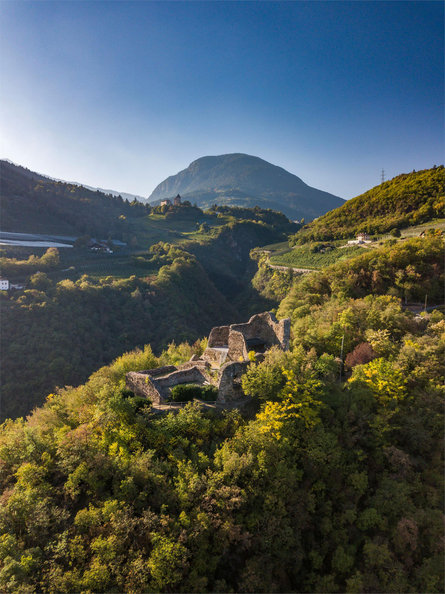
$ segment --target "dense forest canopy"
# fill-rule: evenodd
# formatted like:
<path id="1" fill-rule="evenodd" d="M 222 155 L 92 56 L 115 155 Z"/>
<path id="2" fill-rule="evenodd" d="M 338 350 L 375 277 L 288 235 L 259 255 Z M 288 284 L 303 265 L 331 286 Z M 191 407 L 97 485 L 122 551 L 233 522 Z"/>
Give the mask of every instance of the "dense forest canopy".
<path id="1" fill-rule="evenodd" d="M 445 170 L 443 165 L 435 168 L 400 175 L 346 202 L 340 207 L 329 212 L 312 222 L 299 232 L 295 239 L 299 242 L 311 240 L 322 241 L 331 239 L 352 237 L 358 233 L 363 232 L 370 234 L 384 233 L 425 222 L 443 216 L 444 206 Z"/>
<path id="2" fill-rule="evenodd" d="M 2 304 L 2 355 L 3 361 L 2 412 L 3 418 L 28 413 L 36 404 L 40 404 L 47 393 L 59 385 L 80 383 L 96 368 L 136 345 L 142 346 L 149 339 L 157 350 L 174 340 L 193 340 L 207 333 L 215 322 L 224 323 L 229 315 L 238 315 L 221 293 L 217 291 L 202 267 L 190 253 L 178 252 L 170 262 L 166 261 L 156 278 L 138 278 L 134 276 L 119 280 L 106 277 L 97 281 L 86 276 L 74 282 L 68 279 L 54 283 L 44 272 L 31 276 L 30 285 L 21 295 Z"/>
<path id="3" fill-rule="evenodd" d="M 124 390 L 125 372 L 184 361 L 201 352 L 204 344 L 172 346 L 158 358 L 149 347 L 126 354 L 93 374 L 85 385 L 56 391 L 26 420 L 7 421 L 1 429 L 0 584 L 2 591 L 113 592 L 441 592 L 443 588 L 443 377 L 445 318 L 438 310 L 417 316 L 402 307 L 400 299 L 407 290 L 428 291 L 435 296 L 443 275 L 440 238 L 432 237 L 387 246 L 374 252 L 301 279 L 291 279 L 289 295 L 279 305 L 279 315 L 292 315 L 292 348 L 287 353 L 273 348 L 262 362 L 252 364 L 243 379 L 243 389 L 251 399 L 250 413 L 228 412 L 220 414 L 203 411 L 192 402 L 177 414 L 155 415 L 148 402 Z M 339 357 L 343 342 L 344 365 Z"/>
<path id="4" fill-rule="evenodd" d="M 110 255 L 92 254 L 83 240 L 71 250 L 49 250 L 19 258 L 21 248 L 4 249 L 1 262 L 9 277 L 25 282 L 26 288 L 2 294 L 3 417 L 24 414 L 48 398 L 26 418 L 7 419 L 0 428 L 0 590 L 4 592 L 329 592 L 443 592 L 443 476 L 445 321 L 443 310 L 444 261 L 442 233 L 432 230 L 412 239 L 391 239 L 369 249 L 351 249 L 339 258 L 333 250 L 324 254 L 321 270 L 305 275 L 271 267 L 267 249 L 252 249 L 271 244 L 280 245 L 297 229 L 282 215 L 269 210 L 215 206 L 206 213 L 188 203 L 180 207 L 160 206 L 122 223 L 135 237 L 134 245 Z M 209 328 L 220 323 L 231 323 L 270 307 L 291 321 L 291 349 L 285 352 L 275 347 L 251 363 L 241 382 L 247 402 L 243 410 L 204 410 L 196 398 L 176 413 L 160 413 L 124 385 L 126 372 L 182 363 L 203 352 Z M 435 216 L 443 167 L 398 178 L 368 192 L 372 225 L 409 224 Z M 358 230 L 367 212 L 360 197 L 350 202 L 350 233 Z M 322 218 L 295 236 L 314 240 L 331 233 Z M 340 223 L 344 206 L 328 216 L 342 238 L 347 222 Z"/>
<path id="5" fill-rule="evenodd" d="M 103 238 L 111 237 L 122 240 L 127 227 L 125 217 L 136 218 L 146 215 L 151 209 L 140 202 L 123 200 L 122 197 L 91 190 L 78 185 L 55 181 L 5 161 L 0 161 L 1 199 L 1 226 L 3 231 L 38 233 L 56 233 L 60 235 L 81 235 L 86 234 Z"/>

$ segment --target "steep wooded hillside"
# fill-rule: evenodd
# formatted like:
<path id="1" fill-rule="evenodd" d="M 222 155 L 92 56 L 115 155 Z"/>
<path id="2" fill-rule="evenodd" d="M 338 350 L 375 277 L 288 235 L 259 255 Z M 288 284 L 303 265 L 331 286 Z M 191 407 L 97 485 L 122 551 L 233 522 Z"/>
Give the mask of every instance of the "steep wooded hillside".
<path id="1" fill-rule="evenodd" d="M 1 342 L 2 362 L 2 396 L 1 417 L 6 418 L 27 414 L 36 405 L 41 403 L 45 395 L 59 385 L 78 385 L 97 367 L 109 362 L 124 351 L 149 342 L 158 350 L 173 341 L 188 340 L 192 342 L 201 336 L 205 336 L 213 325 L 225 323 L 238 315 L 236 311 L 212 283 L 202 267 L 192 255 L 170 247 L 162 251 L 165 262 L 157 277 L 118 279 L 105 278 L 98 281 L 84 277 L 75 282 L 66 279 L 55 284 L 42 273 L 32 277 L 31 286 L 18 297 L 3 301 Z"/>
<path id="2" fill-rule="evenodd" d="M 360 232 L 366 232 L 370 234 L 386 233 L 392 230 L 419 224 L 438 217 L 443 217 L 444 210 L 445 184 L 445 173 L 444 166 L 400 175 L 346 202 L 340 207 L 315 220 L 301 230 L 297 236 L 297 240 L 303 241 L 314 240 L 326 240 L 351 237 Z"/>
<path id="3" fill-rule="evenodd" d="M 1 227 L 3 231 L 64 234 L 77 236 L 86 234 L 103 238 L 112 237 L 120 240 L 126 228 L 126 217 L 140 217 L 149 212 L 144 205 L 136 201 L 130 203 L 117 196 L 108 195 L 74 184 L 56 181 L 6 161 L 0 161 Z"/>

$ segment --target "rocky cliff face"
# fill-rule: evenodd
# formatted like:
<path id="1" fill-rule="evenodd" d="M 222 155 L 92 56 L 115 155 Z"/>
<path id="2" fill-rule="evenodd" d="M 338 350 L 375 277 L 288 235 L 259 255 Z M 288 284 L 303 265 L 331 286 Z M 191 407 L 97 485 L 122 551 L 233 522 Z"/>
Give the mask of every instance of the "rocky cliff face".
<path id="1" fill-rule="evenodd" d="M 277 166 L 271 164 L 257 157 L 236 153 L 225 155 L 203 157 L 191 163 L 188 168 L 175 175 L 169 177 L 157 186 L 149 198 L 149 202 L 157 202 L 164 198 L 170 198 L 179 193 L 184 198 L 196 203 L 201 207 L 207 208 L 214 203 L 244 206 L 257 206 L 279 210 L 291 218 L 299 218 L 312 219 L 343 204 L 343 199 L 305 184 L 300 178 Z"/>

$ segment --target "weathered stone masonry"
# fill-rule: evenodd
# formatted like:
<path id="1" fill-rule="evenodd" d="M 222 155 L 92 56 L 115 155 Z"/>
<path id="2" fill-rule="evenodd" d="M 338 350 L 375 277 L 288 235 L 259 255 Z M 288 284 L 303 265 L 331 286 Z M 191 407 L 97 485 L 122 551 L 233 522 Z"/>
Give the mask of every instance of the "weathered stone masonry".
<path id="1" fill-rule="evenodd" d="M 241 378 L 250 363 L 249 352 L 253 351 L 257 357 L 273 346 L 288 350 L 290 338 L 290 319 L 277 320 L 275 316 L 268 311 L 251 317 L 248 323 L 214 327 L 209 336 L 208 345 L 201 358 L 193 356 L 189 362 L 176 366 L 170 365 L 150 370 L 126 373 L 126 386 L 137 394 L 148 398 L 156 405 L 168 403 L 171 388 L 180 384 L 190 384 L 213 385 L 218 388 L 217 403 L 226 403 L 242 399 Z"/>

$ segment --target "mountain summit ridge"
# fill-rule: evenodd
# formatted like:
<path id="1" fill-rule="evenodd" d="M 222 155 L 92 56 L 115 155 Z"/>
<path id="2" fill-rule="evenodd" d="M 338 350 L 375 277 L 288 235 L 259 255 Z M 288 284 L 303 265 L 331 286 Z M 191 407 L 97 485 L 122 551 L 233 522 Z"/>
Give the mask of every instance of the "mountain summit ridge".
<path id="1" fill-rule="evenodd" d="M 152 203 L 178 194 L 204 208 L 214 203 L 244 206 L 258 206 L 282 211 L 291 218 L 302 217 L 311 220 L 344 203 L 342 198 L 312 187 L 308 185 L 295 175 L 258 157 L 241 153 L 231 153 L 222 155 L 201 157 L 195 160 L 185 169 L 167 178 L 156 187 L 148 199 Z"/>

